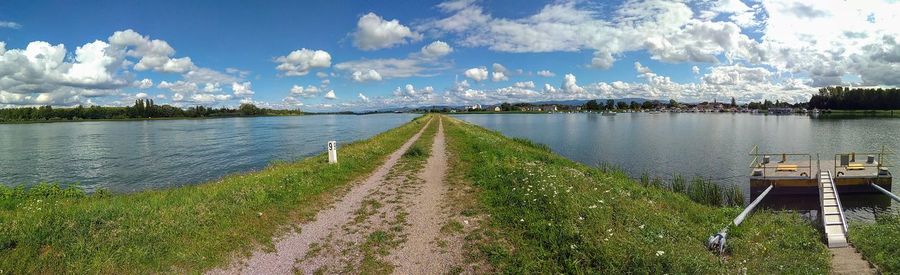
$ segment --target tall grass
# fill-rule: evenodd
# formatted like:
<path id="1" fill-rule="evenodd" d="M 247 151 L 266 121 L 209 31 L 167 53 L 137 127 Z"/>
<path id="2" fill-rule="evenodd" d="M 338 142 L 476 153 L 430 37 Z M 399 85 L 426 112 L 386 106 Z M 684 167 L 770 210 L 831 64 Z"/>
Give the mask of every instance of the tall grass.
<path id="1" fill-rule="evenodd" d="M 895 213 L 891 214 L 885 214 L 877 216 L 875 222 L 853 222 L 849 231 L 849 236 L 854 245 L 863 255 L 868 260 L 874 264 L 885 274 L 900 274 L 900 213 Z"/>

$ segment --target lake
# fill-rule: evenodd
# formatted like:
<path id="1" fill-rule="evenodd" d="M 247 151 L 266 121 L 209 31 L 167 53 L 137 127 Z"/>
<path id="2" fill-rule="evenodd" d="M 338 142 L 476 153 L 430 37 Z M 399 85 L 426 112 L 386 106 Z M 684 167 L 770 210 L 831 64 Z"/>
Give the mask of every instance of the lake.
<path id="1" fill-rule="evenodd" d="M 572 114 L 471 114 L 454 116 L 469 122 L 498 131 L 508 136 L 524 138 L 547 145 L 555 152 L 570 159 L 593 166 L 603 163 L 615 164 L 625 169 L 635 179 L 644 173 L 667 180 L 676 172 L 687 177 L 698 176 L 712 179 L 721 184 L 733 184 L 742 187 L 747 201 L 750 195 L 748 174 L 751 159 L 748 154 L 754 145 L 760 145 L 760 152 L 789 152 L 819 154 L 821 160 L 831 160 L 836 153 L 880 151 L 882 144 L 894 152 L 900 152 L 900 119 L 883 118 L 829 119 L 814 119 L 807 116 L 771 116 L 740 113 L 622 113 L 615 116 L 582 113 Z M 900 206 L 882 194 L 842 194 L 841 199 L 850 219 L 871 219 L 874 213 L 899 210 Z M 783 209 L 814 210 L 818 208 L 818 197 L 814 196 L 782 196 L 765 199 L 764 204 L 770 208 Z M 892 186 L 894 194 L 900 193 L 896 180 Z"/>
<path id="2" fill-rule="evenodd" d="M 409 121 L 418 116 L 414 114 L 379 114 L 375 115 L 323 115 L 179 120 L 115 121 L 97 121 L 0 125 L 0 183 L 10 186 L 22 184 L 29 185 L 41 182 L 78 183 L 89 191 L 105 188 L 115 192 L 130 192 L 148 189 L 193 184 L 216 179 L 231 173 L 258 170 L 277 160 L 295 160 L 324 152 L 327 141 L 336 140 L 339 146 L 357 140 L 365 139 Z"/>

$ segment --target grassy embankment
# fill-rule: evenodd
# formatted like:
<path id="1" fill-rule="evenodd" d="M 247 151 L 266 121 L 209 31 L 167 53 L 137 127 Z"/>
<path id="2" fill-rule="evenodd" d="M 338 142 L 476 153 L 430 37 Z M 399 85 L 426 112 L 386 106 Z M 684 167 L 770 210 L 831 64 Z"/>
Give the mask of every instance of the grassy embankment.
<path id="1" fill-rule="evenodd" d="M 288 225 L 312 218 L 318 210 L 328 205 L 331 198 L 347 189 L 350 183 L 370 173 L 425 124 L 426 119 L 420 118 L 367 140 L 341 146 L 339 150 L 339 164 L 328 165 L 324 154 L 290 163 L 278 163 L 257 172 L 227 176 L 217 181 L 192 186 L 119 195 L 87 195 L 77 190 L 45 185 L 37 188 L 0 188 L 0 271 L 18 273 L 141 273 L 198 271 L 225 264 L 232 258 L 234 252 L 248 253 L 256 244 L 271 245 L 272 236 L 286 231 Z"/>
<path id="2" fill-rule="evenodd" d="M 889 274 L 900 274 L 900 215 L 894 214 L 892 215 L 883 215 L 878 217 L 875 223 L 852 223 L 849 232 L 851 241 L 867 260 L 879 267 L 880 271 Z"/>
<path id="3" fill-rule="evenodd" d="M 475 197 L 462 212 L 464 216 L 483 217 L 482 227 L 467 236 L 470 263 L 484 258 L 497 271 L 507 273 L 654 273 L 738 273 L 745 269 L 749 273 L 819 274 L 828 272 L 831 257 L 813 226 L 796 214 L 755 213 L 739 227 L 730 230 L 728 256 L 723 260 L 707 250 L 704 245 L 707 237 L 726 225 L 739 213 L 741 209 L 711 207 L 690 200 L 688 196 L 657 187 L 640 185 L 619 171 L 603 171 L 573 162 L 529 142 L 513 140 L 494 132 L 453 119 L 445 119 L 449 149 L 453 152 L 455 173 L 464 173 L 463 180 L 475 186 Z"/>

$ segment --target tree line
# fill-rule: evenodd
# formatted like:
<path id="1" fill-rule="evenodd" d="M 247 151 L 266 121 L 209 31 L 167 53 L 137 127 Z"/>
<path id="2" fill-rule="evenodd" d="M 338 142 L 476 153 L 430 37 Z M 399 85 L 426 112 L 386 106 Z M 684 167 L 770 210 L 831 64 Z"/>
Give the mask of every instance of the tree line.
<path id="1" fill-rule="evenodd" d="M 881 88 L 853 88 L 836 86 L 834 87 L 826 87 L 819 89 L 818 95 L 813 95 L 809 102 L 809 108 L 844 110 L 889 110 L 900 109 L 900 89 L 894 88 L 883 89 Z"/>
<path id="2" fill-rule="evenodd" d="M 68 108 L 54 108 L 50 106 L 12 108 L 0 109 L 0 121 L 25 121 L 60 120 L 108 119 L 168 118 L 184 118 L 217 117 L 277 115 L 298 115 L 303 113 L 299 110 L 278 110 L 258 107 L 252 104 L 246 103 L 235 109 L 205 107 L 200 105 L 182 109 L 171 105 L 156 105 L 152 99 L 137 99 L 133 106 L 118 107 L 88 106 L 90 107 L 79 106 Z"/>

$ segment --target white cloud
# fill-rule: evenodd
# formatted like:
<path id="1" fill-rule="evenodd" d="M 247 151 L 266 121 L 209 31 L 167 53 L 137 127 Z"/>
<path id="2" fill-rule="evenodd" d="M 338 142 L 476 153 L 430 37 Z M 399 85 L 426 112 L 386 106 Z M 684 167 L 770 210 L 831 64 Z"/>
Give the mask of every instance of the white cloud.
<path id="1" fill-rule="evenodd" d="M 548 70 L 541 70 L 536 73 L 538 76 L 547 77 L 552 77 L 556 74 Z"/>
<path id="2" fill-rule="evenodd" d="M 358 48 L 364 50 L 374 50 L 388 48 L 411 41 L 417 41 L 421 39 L 422 35 L 412 31 L 406 26 L 400 24 L 398 20 L 385 20 L 381 17 L 371 12 L 360 18 L 357 24 L 357 29 L 353 34 L 353 44 Z"/>
<path id="3" fill-rule="evenodd" d="M 142 92 L 140 93 L 135 94 L 135 98 L 141 99 L 145 99 L 149 97 L 148 94 Z"/>
<path id="4" fill-rule="evenodd" d="M 561 91 L 564 92 L 568 93 L 577 94 L 584 93 L 585 91 L 582 87 L 578 86 L 576 82 L 576 77 L 572 74 L 566 74 L 564 77 L 563 85 L 561 87 Z"/>
<path id="5" fill-rule="evenodd" d="M 479 82 L 487 79 L 488 77 L 488 72 L 486 68 L 482 67 L 480 68 L 471 68 L 465 71 L 464 74 L 467 77 Z"/>
<path id="6" fill-rule="evenodd" d="M 354 71 L 351 78 L 355 81 L 357 82 L 374 81 L 380 81 L 382 80 L 382 76 L 375 70 L 370 69 L 366 72 L 356 71 Z"/>
<path id="7" fill-rule="evenodd" d="M 337 98 L 335 94 L 334 90 L 329 90 L 324 96 L 325 99 L 333 100 Z"/>
<path id="8" fill-rule="evenodd" d="M 249 82 L 238 83 L 236 82 L 232 83 L 232 90 L 234 95 L 240 97 L 248 97 L 254 95 L 254 91 L 252 91 L 252 86 L 251 82 L 247 81 Z"/>
<path id="9" fill-rule="evenodd" d="M 513 84 L 513 87 L 520 88 L 526 88 L 531 89 L 535 88 L 535 85 L 533 81 L 529 81 L 525 82 L 517 82 Z"/>
<path id="10" fill-rule="evenodd" d="M 155 97 L 158 99 L 166 99 L 167 97 L 166 95 L 162 94 L 157 94 Z"/>
<path id="11" fill-rule="evenodd" d="M 508 79 L 504 72 L 503 72 L 496 71 L 492 72 L 492 81 L 497 82 L 503 81 L 507 81 Z"/>
<path id="12" fill-rule="evenodd" d="M 16 22 L 8 21 L 0 21 L 0 28 L 21 29 L 22 25 Z"/>
<path id="13" fill-rule="evenodd" d="M 127 30 L 114 32 L 108 39 L 110 45 L 114 46 L 110 51 L 123 51 L 127 56 L 140 58 L 133 68 L 138 71 L 150 70 L 169 73 L 181 73 L 189 71 L 195 67 L 190 57 L 174 58 L 175 50 L 165 41 L 157 39 L 152 39 L 148 36 L 144 36 L 130 29 Z"/>
<path id="14" fill-rule="evenodd" d="M 692 66 L 692 68 L 691 69 L 693 74 L 699 74 L 700 72 L 700 68 L 697 66 Z"/>
<path id="15" fill-rule="evenodd" d="M 370 99 L 366 96 L 361 93 L 359 93 L 358 96 L 359 100 L 363 102 L 367 102 L 366 103 L 370 102 Z"/>
<path id="16" fill-rule="evenodd" d="M 138 88 L 139 89 L 146 89 L 151 88 L 154 84 L 152 80 L 147 78 L 146 78 L 139 81 L 134 81 L 132 85 L 133 86 Z"/>
<path id="17" fill-rule="evenodd" d="M 446 43 L 442 41 L 435 41 L 424 47 L 420 50 L 421 55 L 426 58 L 438 58 L 446 55 L 452 52 L 453 48 Z"/>
<path id="18" fill-rule="evenodd" d="M 304 48 L 293 51 L 289 54 L 285 56 L 279 56 L 274 60 L 280 64 L 275 68 L 287 76 L 302 76 L 308 74 L 311 69 L 316 68 L 326 68 L 331 66 L 331 56 L 328 52 L 321 50 L 311 50 Z"/>
<path id="19" fill-rule="evenodd" d="M 497 63 L 493 63 L 492 66 L 493 71 L 498 72 L 504 73 L 508 71 L 507 70 L 502 64 Z"/>
<path id="20" fill-rule="evenodd" d="M 315 96 L 319 93 L 322 91 L 318 88 L 318 87 L 310 85 L 305 88 L 301 86 L 295 85 L 294 84 L 290 91 L 291 96 L 297 96 L 306 98 L 310 98 Z"/>

